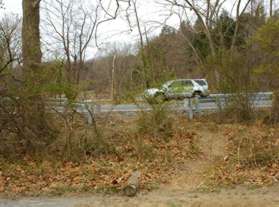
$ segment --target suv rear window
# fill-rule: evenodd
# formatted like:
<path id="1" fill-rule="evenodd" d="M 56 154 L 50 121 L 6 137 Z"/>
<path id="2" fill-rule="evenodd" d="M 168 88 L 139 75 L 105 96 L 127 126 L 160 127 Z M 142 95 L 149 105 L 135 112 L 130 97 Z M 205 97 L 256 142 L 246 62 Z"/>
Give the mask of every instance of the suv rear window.
<path id="1" fill-rule="evenodd" d="M 195 80 L 195 82 L 202 86 L 204 86 L 208 84 L 203 80 Z"/>

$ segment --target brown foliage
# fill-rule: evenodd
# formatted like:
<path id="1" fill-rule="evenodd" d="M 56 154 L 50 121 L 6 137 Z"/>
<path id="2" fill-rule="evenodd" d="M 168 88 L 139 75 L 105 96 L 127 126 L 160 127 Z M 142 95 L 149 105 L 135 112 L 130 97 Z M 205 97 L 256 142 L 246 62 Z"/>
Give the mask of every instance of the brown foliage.
<path id="1" fill-rule="evenodd" d="M 227 149 L 227 155 L 224 160 L 219 162 L 215 167 L 212 178 L 215 184 L 224 185 L 235 185 L 239 184 L 258 185 L 271 184 L 278 181 L 279 154 L 278 147 L 279 146 L 278 131 L 276 128 L 271 127 L 260 124 L 257 124 L 250 126 L 237 125 L 233 126 L 227 126 L 224 132 L 224 134 L 228 140 Z"/>
<path id="2" fill-rule="evenodd" d="M 140 186 L 141 189 L 151 189 L 155 184 L 168 182 L 175 173 L 177 165 L 183 164 L 185 160 L 197 157 L 193 154 L 191 145 L 196 142 L 196 134 L 187 130 L 184 126 L 185 122 L 177 122 L 181 127 L 173 134 L 168 143 L 159 139 L 154 139 L 152 135 L 143 135 L 135 134 L 133 127 L 135 123 L 133 120 L 126 121 L 119 119 L 111 121 L 104 130 L 109 144 L 115 148 L 114 152 L 102 155 L 98 157 L 88 156 L 85 162 L 72 162 L 68 161 L 64 162 L 58 161 L 50 155 L 50 159 L 44 158 L 43 161 L 39 162 L 28 156 L 16 163 L 1 161 L 0 176 L 0 192 L 4 192 L 8 194 L 22 194 L 26 195 L 59 193 L 72 192 L 97 191 L 119 191 L 125 186 L 128 178 L 135 169 L 141 171 Z M 116 130 L 115 123 L 119 126 Z"/>

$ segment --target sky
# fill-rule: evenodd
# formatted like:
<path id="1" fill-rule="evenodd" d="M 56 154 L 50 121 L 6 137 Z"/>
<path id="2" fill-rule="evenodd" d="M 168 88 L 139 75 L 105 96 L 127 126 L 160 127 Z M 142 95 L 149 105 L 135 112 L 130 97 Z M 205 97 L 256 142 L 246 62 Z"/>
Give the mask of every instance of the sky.
<path id="1" fill-rule="evenodd" d="M 21 14 L 21 0 L 3 0 L 4 6 L 5 4 L 5 10 L 6 8 L 7 12 L 12 12 L 18 14 L 18 13 Z"/>
<path id="2" fill-rule="evenodd" d="M 133 28 L 131 32 L 128 22 L 126 18 L 123 16 L 112 21 L 105 23 L 101 25 L 98 31 L 98 41 L 99 49 L 91 47 L 91 53 L 95 53 L 93 56 L 97 53 L 102 53 L 104 48 L 109 44 L 118 43 L 130 45 L 135 43 L 139 41 L 138 33 L 136 28 Z M 145 27 L 151 28 L 148 22 L 151 20 L 155 22 L 160 21 L 164 18 L 164 14 L 161 12 L 161 8 L 158 8 L 158 5 L 155 4 L 154 1 L 146 0 L 139 0 L 137 4 L 141 23 L 143 28 Z M 5 7 L 5 13 L 11 13 L 15 14 L 22 15 L 22 0 L 3 0 Z M 159 33 L 160 29 L 157 24 L 153 23 L 153 26 L 148 35 L 153 36 Z M 176 24 L 173 20 L 172 25 Z M 41 0 L 46 2 L 50 0 Z M 3 16 L 3 11 L 1 11 Z"/>
<path id="3" fill-rule="evenodd" d="M 98 43 L 99 47 L 97 48 L 93 41 L 89 53 L 88 58 L 92 58 L 106 52 L 105 48 L 108 48 L 108 44 L 113 45 L 117 44 L 128 45 L 135 44 L 139 42 L 139 37 L 137 29 L 134 27 L 131 32 L 127 19 L 124 15 L 118 17 L 116 20 L 110 21 L 101 25 L 98 31 Z M 147 32 L 149 38 L 160 33 L 162 25 L 157 23 L 161 23 L 165 20 L 168 15 L 170 10 L 161 5 L 161 6 L 157 3 L 163 1 L 157 0 L 137 0 L 137 6 L 139 15 L 142 29 L 147 28 Z M 2 14 L 3 16 L 3 12 L 17 14 L 21 16 L 22 12 L 22 0 L 3 0 L 5 6 L 5 10 L 0 10 L 0 18 Z M 173 17 L 167 20 L 167 24 L 177 28 L 179 24 L 179 20 L 177 17 Z M 231 9 L 234 1 L 228 0 L 226 4 L 225 3 L 225 7 L 229 12 Z M 95 2 L 98 0 L 82 0 L 85 1 L 91 2 Z M 42 3 L 46 2 L 50 2 L 53 0 L 42 0 Z M 267 2 L 270 0 L 259 0 L 262 1 Z M 108 0 L 104 0 L 103 2 L 110 1 Z M 45 17 L 41 17 L 42 19 Z"/>
<path id="4" fill-rule="evenodd" d="M 124 41 L 128 43 L 133 42 L 135 41 L 136 35 L 137 37 L 136 32 L 130 32 L 128 24 L 126 19 L 122 18 L 118 18 L 118 19 L 102 25 L 101 27 L 103 27 L 101 32 L 107 34 L 109 33 L 109 35 L 104 35 L 103 39 L 107 39 L 106 41 L 112 42 L 117 41 Z M 142 23 L 147 21 L 151 19 L 157 21 L 161 21 L 162 19 L 158 13 L 158 8 L 153 1 L 147 0 L 141 0 L 137 2 L 139 9 L 139 15 Z M 5 7 L 5 13 L 22 14 L 22 1 L 20 0 L 3 0 Z M 3 11 L 0 11 L 0 16 L 4 16 Z M 47 0 L 42 0 L 45 1 L 49 1 Z"/>

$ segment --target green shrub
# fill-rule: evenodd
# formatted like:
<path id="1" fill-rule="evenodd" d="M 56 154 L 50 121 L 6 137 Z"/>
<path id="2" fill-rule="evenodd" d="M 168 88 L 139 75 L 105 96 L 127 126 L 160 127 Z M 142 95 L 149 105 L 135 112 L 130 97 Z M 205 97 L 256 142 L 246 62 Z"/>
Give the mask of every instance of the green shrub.
<path id="1" fill-rule="evenodd" d="M 237 93 L 231 97 L 230 98 L 225 104 L 225 106 L 223 110 L 218 112 L 221 113 L 222 118 L 228 118 L 236 122 L 245 122 L 254 120 L 255 116 L 255 113 L 252 101 L 251 102 L 251 98 L 249 94 L 243 94 Z"/>
<path id="2" fill-rule="evenodd" d="M 228 118 L 228 117 L 234 120 L 240 122 L 253 120 L 255 116 L 254 117 L 253 103 L 251 100 L 251 93 L 255 92 L 256 86 L 255 82 L 252 77 L 251 69 L 252 65 L 249 61 L 249 55 L 242 51 L 221 50 L 216 56 L 208 59 L 208 63 L 210 68 L 217 68 L 219 76 L 218 87 L 218 91 L 225 94 L 233 94 L 225 101 L 225 105 L 220 112 L 221 112 L 221 119 Z"/>
<path id="3" fill-rule="evenodd" d="M 142 134 L 148 134 L 157 137 L 164 138 L 162 139 L 167 140 L 172 136 L 173 128 L 173 121 L 167 108 L 167 103 L 163 102 L 159 102 L 161 103 L 154 103 L 149 105 L 150 107 L 150 111 L 141 111 L 137 120 L 138 132 Z"/>

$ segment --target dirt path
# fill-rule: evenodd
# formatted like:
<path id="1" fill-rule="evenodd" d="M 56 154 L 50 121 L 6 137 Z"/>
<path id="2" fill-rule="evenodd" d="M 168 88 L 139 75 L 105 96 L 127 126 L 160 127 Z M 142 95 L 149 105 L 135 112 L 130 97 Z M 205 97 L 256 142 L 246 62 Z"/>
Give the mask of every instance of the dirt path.
<path id="1" fill-rule="evenodd" d="M 272 187 L 274 188 L 264 189 L 250 190 L 242 188 L 238 188 L 233 190 L 226 190 L 216 193 L 199 193 L 177 190 L 170 190 L 162 189 L 146 194 L 141 194 L 134 198 L 130 198 L 119 196 L 98 196 L 98 195 L 82 197 L 47 198 L 24 199 L 11 201 L 0 200 L 0 207 L 185 207 L 258 207 L 279 207 L 278 187 Z"/>
<path id="2" fill-rule="evenodd" d="M 170 182 L 166 188 L 174 190 L 187 190 L 189 191 L 194 190 L 200 187 L 204 184 L 204 175 L 208 174 L 208 170 L 212 167 L 213 163 L 217 159 L 223 159 L 225 156 L 225 148 L 226 140 L 222 139 L 223 135 L 218 132 L 218 128 L 214 127 L 213 129 L 207 128 L 209 127 L 204 127 L 204 129 L 198 131 L 197 138 L 198 136 L 198 144 L 200 151 L 201 157 L 193 160 L 187 160 L 183 166 L 178 166 L 175 179 Z"/>

